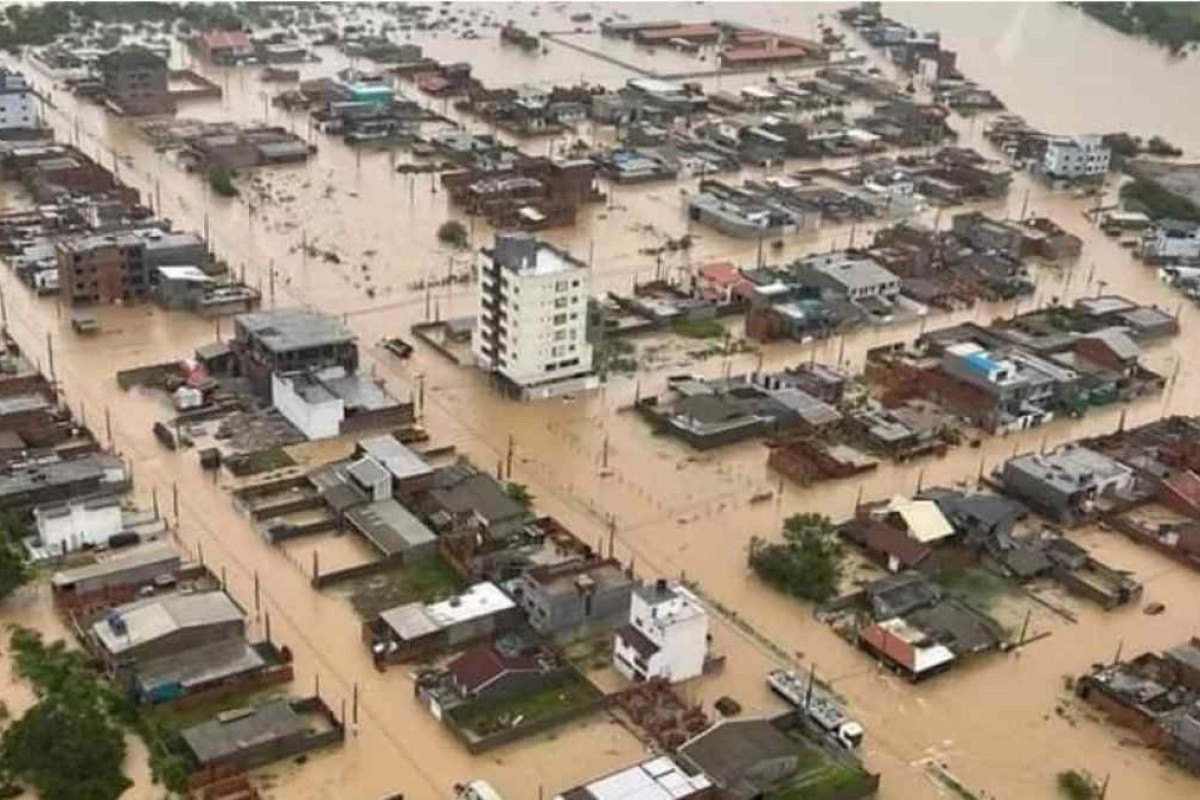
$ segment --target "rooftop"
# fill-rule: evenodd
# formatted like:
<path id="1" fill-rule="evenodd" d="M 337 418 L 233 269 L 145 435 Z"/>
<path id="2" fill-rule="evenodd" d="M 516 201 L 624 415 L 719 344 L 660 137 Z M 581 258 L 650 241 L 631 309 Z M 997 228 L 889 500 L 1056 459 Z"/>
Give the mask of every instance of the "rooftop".
<path id="1" fill-rule="evenodd" d="M 243 314 L 236 318 L 238 325 L 270 351 L 283 352 L 313 348 L 333 344 L 346 344 L 354 341 L 354 336 L 335 316 L 305 308 L 294 307 Z"/>
<path id="2" fill-rule="evenodd" d="M 1011 468 L 1019 470 L 1037 478 L 1063 492 L 1069 494 L 1123 474 L 1130 474 L 1131 470 L 1124 465 L 1096 451 L 1083 447 L 1067 447 L 1047 454 L 1032 454 L 1011 459 L 1008 464 Z"/>
<path id="3" fill-rule="evenodd" d="M 686 769 L 670 757 L 664 755 L 618 771 L 562 793 L 557 800 L 684 800 L 712 787 L 712 783 L 703 772 Z"/>
<path id="4" fill-rule="evenodd" d="M 386 556 L 403 553 L 414 548 L 436 542 L 436 536 L 414 515 L 394 499 L 390 498 L 353 508 L 346 512 L 346 518 Z"/>
<path id="5" fill-rule="evenodd" d="M 433 469 L 421 456 L 400 442 L 391 434 L 384 434 L 357 441 L 359 448 L 389 470 L 394 479 L 403 480 L 418 477 L 432 473 Z"/>
<path id="6" fill-rule="evenodd" d="M 287 700 L 281 699 L 268 702 L 239 713 L 235 711 L 225 712 L 216 718 L 185 729 L 180 734 L 189 749 L 201 765 L 223 761 L 253 747 L 275 740 L 287 738 L 305 733 L 308 729 L 308 724 L 293 708 Z"/>
<path id="7" fill-rule="evenodd" d="M 167 594 L 133 602 L 114 609 L 107 618 L 92 625 L 92 632 L 110 653 L 116 655 L 186 629 L 243 620 L 243 612 L 223 590 L 188 594 Z"/>
<path id="8" fill-rule="evenodd" d="M 179 553 L 172 545 L 163 540 L 155 540 L 126 549 L 120 550 L 92 564 L 60 571 L 53 574 L 51 581 L 54 586 L 64 586 L 158 563 L 179 562 Z"/>
<path id="9" fill-rule="evenodd" d="M 379 616 L 400 639 L 412 641 L 432 634 L 451 626 L 499 613 L 515 608 L 513 601 L 493 583 L 483 582 L 474 585 L 455 597 L 429 605 L 417 602 L 402 605 L 383 612 Z"/>

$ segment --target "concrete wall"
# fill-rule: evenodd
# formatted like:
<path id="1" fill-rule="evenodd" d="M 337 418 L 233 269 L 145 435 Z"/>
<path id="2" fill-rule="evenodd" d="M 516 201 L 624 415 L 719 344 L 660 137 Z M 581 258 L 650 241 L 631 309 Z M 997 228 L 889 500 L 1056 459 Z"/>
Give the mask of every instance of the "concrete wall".
<path id="1" fill-rule="evenodd" d="M 300 397 L 294 390 L 292 382 L 281 378 L 276 374 L 271 375 L 271 400 L 276 409 L 308 438 L 313 440 L 338 436 L 341 432 L 341 425 L 344 418 L 344 405 L 341 399 L 332 399 L 321 402 L 309 402 Z"/>

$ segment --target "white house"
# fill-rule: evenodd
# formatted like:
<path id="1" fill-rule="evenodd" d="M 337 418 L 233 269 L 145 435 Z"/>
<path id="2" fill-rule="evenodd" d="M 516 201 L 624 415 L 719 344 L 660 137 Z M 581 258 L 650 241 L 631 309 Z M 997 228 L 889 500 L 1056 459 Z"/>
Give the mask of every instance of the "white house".
<path id="1" fill-rule="evenodd" d="M 1111 153 L 1098 134 L 1070 137 L 1054 137 L 1048 140 L 1042 163 L 1043 172 L 1050 177 L 1072 179 L 1103 176 L 1108 170 Z"/>
<path id="2" fill-rule="evenodd" d="M 119 498 L 105 497 L 65 504 L 41 506 L 34 510 L 34 516 L 40 541 L 47 551 L 62 554 L 83 548 L 107 544 L 110 537 L 124 530 L 122 509 Z"/>
<path id="3" fill-rule="evenodd" d="M 0 68 L 0 131 L 37 128 L 37 122 L 33 91 L 21 73 Z"/>
<path id="4" fill-rule="evenodd" d="M 1173 263 L 1193 261 L 1200 259 L 1200 225 L 1194 222 L 1179 220 L 1167 219 L 1158 221 L 1147 233 L 1143 241 L 1143 252 L 1146 257 L 1163 262 Z"/>
<path id="5" fill-rule="evenodd" d="M 482 253 L 478 294 L 477 322 L 472 335 L 472 346 L 478 365 L 506 379 L 525 399 L 539 399 L 595 387 L 599 382 L 593 371 L 593 347 L 587 336 L 590 271 L 586 264 L 526 233 L 498 233 L 493 251 Z"/>
<path id="6" fill-rule="evenodd" d="M 615 636 L 613 661 L 616 669 L 629 680 L 644 680 L 660 677 L 674 683 L 690 679 L 702 673 L 708 649 L 709 622 L 707 612 L 691 592 L 680 586 L 670 587 L 664 579 L 651 586 L 641 587 L 632 594 L 629 623 L 618 629 Z"/>

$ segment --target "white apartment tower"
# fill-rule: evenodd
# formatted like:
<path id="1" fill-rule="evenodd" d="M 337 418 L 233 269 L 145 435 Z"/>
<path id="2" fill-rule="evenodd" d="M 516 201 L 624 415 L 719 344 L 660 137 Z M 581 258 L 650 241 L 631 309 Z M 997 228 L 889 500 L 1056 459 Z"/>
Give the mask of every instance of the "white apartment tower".
<path id="1" fill-rule="evenodd" d="M 1076 179 L 1102 176 L 1108 171 L 1111 153 L 1098 135 L 1087 135 L 1072 137 L 1054 137 L 1048 140 L 1043 160 L 1043 171 L 1046 175 L 1056 178 Z"/>
<path id="2" fill-rule="evenodd" d="M 694 594 L 680 586 L 670 586 L 662 579 L 653 585 L 639 588 L 631 597 L 630 622 L 617 630 L 614 641 L 613 663 L 618 672 L 631 680 L 645 680 L 660 677 L 674 683 L 684 681 L 702 674 L 708 650 L 708 614 Z"/>
<path id="3" fill-rule="evenodd" d="M 588 326 L 589 266 L 527 233 L 499 233 L 493 250 L 481 253 L 477 319 L 472 338 L 472 348 L 478 365 L 501 376 L 524 399 L 540 399 L 593 388 L 599 383 L 593 371 L 593 347 L 587 336 Z"/>
<path id="4" fill-rule="evenodd" d="M 33 91 L 21 73 L 2 68 L 0 68 L 0 131 L 31 129 L 37 128 L 37 122 Z"/>

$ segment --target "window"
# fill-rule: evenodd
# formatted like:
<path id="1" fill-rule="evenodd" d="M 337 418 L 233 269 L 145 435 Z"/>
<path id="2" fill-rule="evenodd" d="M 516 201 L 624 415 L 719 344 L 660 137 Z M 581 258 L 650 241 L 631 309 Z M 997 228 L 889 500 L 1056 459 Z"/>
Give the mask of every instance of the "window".
<path id="1" fill-rule="evenodd" d="M 567 315 L 564 313 L 560 314 L 556 314 L 553 318 L 553 324 L 558 325 L 564 324 L 567 320 Z"/>

